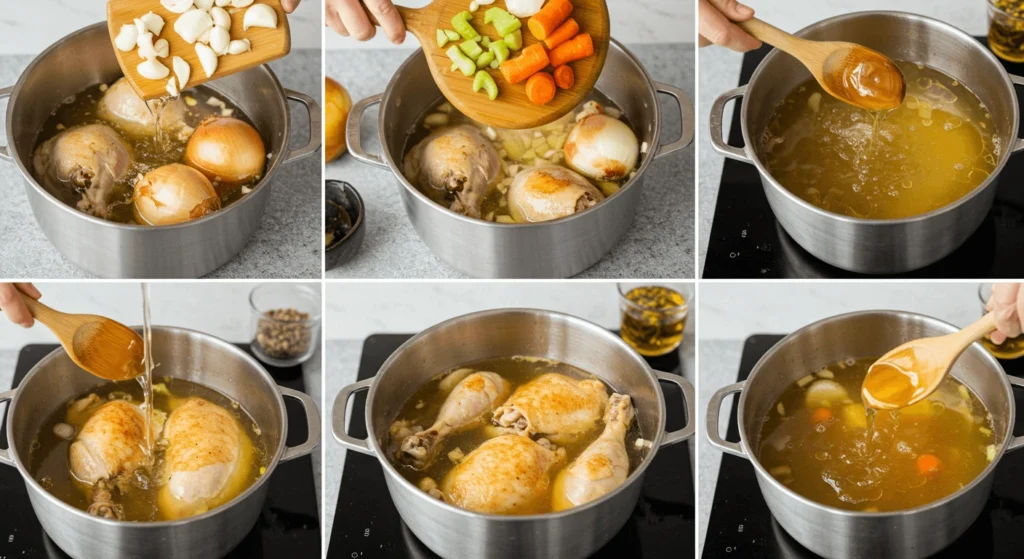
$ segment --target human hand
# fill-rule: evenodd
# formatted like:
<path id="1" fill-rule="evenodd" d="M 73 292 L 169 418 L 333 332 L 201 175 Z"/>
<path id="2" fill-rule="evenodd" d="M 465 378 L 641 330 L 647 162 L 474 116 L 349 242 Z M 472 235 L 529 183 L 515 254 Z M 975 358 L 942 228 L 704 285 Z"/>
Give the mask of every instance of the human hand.
<path id="1" fill-rule="evenodd" d="M 712 44 L 720 45 L 739 52 L 747 52 L 761 47 L 762 43 L 744 31 L 732 22 L 742 22 L 751 19 L 754 15 L 753 9 L 734 0 L 699 0 L 698 14 L 699 22 L 699 46 L 703 47 Z"/>
<path id="2" fill-rule="evenodd" d="M 26 295 L 35 299 L 40 299 L 41 293 L 30 283 L 0 283 L 0 307 L 10 321 L 27 328 L 34 324 L 34 320 L 26 305 L 19 294 L 19 290 Z"/>
<path id="3" fill-rule="evenodd" d="M 293 13 L 298 6 L 301 0 L 282 0 L 282 8 L 287 15 Z"/>
<path id="4" fill-rule="evenodd" d="M 405 40 L 406 32 L 405 25 L 391 0 L 326 0 L 326 22 L 331 29 L 343 36 L 349 36 L 360 41 L 366 41 L 375 36 L 376 29 L 367 16 L 363 6 L 373 15 L 384 31 L 388 39 L 393 43 L 400 44 Z"/>
<path id="5" fill-rule="evenodd" d="M 1014 283 L 993 284 L 992 293 L 985 308 L 994 314 L 998 330 L 990 334 L 989 338 L 996 344 L 1002 344 L 1005 340 L 1020 336 L 1024 330 L 1024 290 L 1020 284 Z"/>

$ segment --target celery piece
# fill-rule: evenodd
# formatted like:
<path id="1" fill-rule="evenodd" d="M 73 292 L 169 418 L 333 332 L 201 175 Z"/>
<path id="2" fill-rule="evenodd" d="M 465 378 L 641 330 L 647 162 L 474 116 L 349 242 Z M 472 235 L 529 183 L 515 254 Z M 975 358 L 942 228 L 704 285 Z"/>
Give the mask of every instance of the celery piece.
<path id="1" fill-rule="evenodd" d="M 471 40 L 479 35 L 469 22 L 472 18 L 472 14 L 468 11 L 462 11 L 454 16 L 451 21 L 454 29 L 464 40 Z"/>
<path id="2" fill-rule="evenodd" d="M 460 39 L 461 37 L 458 33 L 452 30 L 444 30 L 445 35 L 448 37 L 449 41 L 456 41 Z"/>
<path id="3" fill-rule="evenodd" d="M 523 39 L 521 30 L 517 30 L 512 33 L 505 35 L 503 40 L 506 45 L 513 51 L 521 49 L 523 46 Z"/>
<path id="4" fill-rule="evenodd" d="M 495 55 L 496 60 L 500 64 L 507 60 L 510 54 L 509 47 L 502 41 L 493 41 L 489 48 Z"/>
<path id="5" fill-rule="evenodd" d="M 460 50 L 473 60 L 477 59 L 483 51 L 479 43 L 472 40 L 463 41 L 459 46 Z"/>
<path id="6" fill-rule="evenodd" d="M 481 46 L 484 48 L 489 48 L 491 41 L 489 37 L 484 36 L 480 42 Z"/>
<path id="7" fill-rule="evenodd" d="M 495 100 L 498 94 L 498 88 L 496 83 L 492 76 L 484 70 L 479 70 L 475 76 L 473 86 L 473 91 L 477 93 L 480 89 L 484 89 L 490 99 Z"/>
<path id="8" fill-rule="evenodd" d="M 489 50 L 484 52 L 477 58 L 476 62 L 478 69 L 489 65 L 492 61 L 496 60 L 494 53 Z"/>
<path id="9" fill-rule="evenodd" d="M 501 8 L 494 7 L 485 11 L 484 24 L 493 24 L 499 35 L 504 36 L 513 32 L 521 28 L 521 22 L 518 18 Z"/>
<path id="10" fill-rule="evenodd" d="M 489 66 L 493 69 L 498 69 L 500 66 L 500 64 L 496 59 L 492 61 Z"/>
<path id="11" fill-rule="evenodd" d="M 459 71 L 459 66 L 458 64 L 453 62 L 450 68 L 450 69 L 453 73 L 457 71 Z"/>
<path id="12" fill-rule="evenodd" d="M 476 70 L 476 66 L 473 60 L 468 57 L 462 52 L 458 46 L 451 46 L 446 52 L 447 56 L 452 60 L 454 66 L 466 76 L 472 76 Z"/>
<path id="13" fill-rule="evenodd" d="M 436 37 L 437 43 L 439 48 L 445 46 L 449 41 L 449 37 L 445 34 L 444 30 L 438 29 L 436 33 Z"/>

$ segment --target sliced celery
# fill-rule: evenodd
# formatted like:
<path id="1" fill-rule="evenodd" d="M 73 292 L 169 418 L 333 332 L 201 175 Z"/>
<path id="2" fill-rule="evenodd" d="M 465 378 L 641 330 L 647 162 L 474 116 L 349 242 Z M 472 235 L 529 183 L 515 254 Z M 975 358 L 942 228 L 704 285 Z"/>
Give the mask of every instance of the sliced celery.
<path id="1" fill-rule="evenodd" d="M 504 36 L 513 32 L 521 28 L 521 21 L 516 17 L 507 11 L 496 7 L 486 10 L 484 21 L 485 24 L 493 24 L 499 35 Z"/>
<path id="2" fill-rule="evenodd" d="M 492 51 L 488 50 L 479 55 L 476 61 L 477 67 L 480 68 L 487 66 L 493 61 L 496 60 L 494 53 Z"/>
<path id="3" fill-rule="evenodd" d="M 481 46 L 484 48 L 489 48 L 491 41 L 489 37 L 484 36 L 480 42 Z"/>
<path id="4" fill-rule="evenodd" d="M 476 70 L 475 62 L 464 54 L 460 49 L 460 47 L 452 46 L 446 52 L 447 56 L 452 60 L 454 66 L 466 76 L 472 76 Z"/>
<path id="5" fill-rule="evenodd" d="M 459 66 L 458 64 L 453 62 L 450 68 L 451 71 L 454 72 L 459 71 Z"/>
<path id="6" fill-rule="evenodd" d="M 504 41 L 493 41 L 489 47 L 490 51 L 494 53 L 495 57 L 499 64 L 501 64 L 509 58 L 510 53 L 509 48 Z"/>
<path id="7" fill-rule="evenodd" d="M 523 39 L 521 30 L 517 30 L 509 34 L 503 36 L 504 38 L 503 40 L 508 47 L 513 51 L 521 49 L 523 45 Z"/>
<path id="8" fill-rule="evenodd" d="M 461 37 L 458 33 L 452 30 L 447 30 L 447 29 L 443 31 L 450 41 L 456 41 L 460 39 Z"/>
<path id="9" fill-rule="evenodd" d="M 473 60 L 477 59 L 483 51 L 479 43 L 472 40 L 467 40 L 458 45 L 460 50 Z"/>
<path id="10" fill-rule="evenodd" d="M 493 69 L 498 69 L 500 66 L 500 64 L 496 59 L 492 61 L 489 66 Z"/>
<path id="11" fill-rule="evenodd" d="M 496 99 L 498 92 L 498 88 L 496 83 L 492 76 L 484 70 L 481 70 L 476 73 L 473 84 L 473 91 L 477 93 L 480 89 L 484 89 L 490 99 L 492 100 Z"/>
<path id="12" fill-rule="evenodd" d="M 438 47 L 444 47 L 450 40 L 446 34 L 445 34 L 444 30 L 438 29 L 436 33 L 436 38 Z"/>
<path id="13" fill-rule="evenodd" d="M 479 35 L 469 22 L 472 18 L 472 14 L 468 11 L 462 11 L 454 16 L 451 21 L 454 29 L 464 40 L 471 40 L 479 36 Z"/>

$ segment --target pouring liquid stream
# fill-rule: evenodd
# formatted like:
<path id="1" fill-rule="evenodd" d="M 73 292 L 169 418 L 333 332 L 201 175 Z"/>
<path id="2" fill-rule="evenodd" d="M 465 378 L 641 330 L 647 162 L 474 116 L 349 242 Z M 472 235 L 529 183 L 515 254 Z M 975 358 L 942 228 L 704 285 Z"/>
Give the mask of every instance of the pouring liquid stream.
<path id="1" fill-rule="evenodd" d="M 146 458 L 146 468 L 152 468 L 154 460 L 153 451 L 154 444 L 152 431 L 153 411 L 153 391 L 152 372 L 154 367 L 152 353 L 152 330 L 151 326 L 148 284 L 142 283 L 143 316 L 143 333 L 144 357 L 142 362 L 144 369 L 141 374 L 136 377 L 142 389 L 144 399 L 143 406 L 143 411 L 145 418 L 145 447 L 143 451 Z"/>

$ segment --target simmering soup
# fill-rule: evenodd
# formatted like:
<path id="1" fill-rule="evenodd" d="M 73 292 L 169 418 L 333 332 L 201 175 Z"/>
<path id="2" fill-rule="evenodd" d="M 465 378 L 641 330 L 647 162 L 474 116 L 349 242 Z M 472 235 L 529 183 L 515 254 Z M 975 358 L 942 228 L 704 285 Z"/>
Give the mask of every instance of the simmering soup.
<path id="1" fill-rule="evenodd" d="M 976 395 L 954 378 L 948 377 L 934 393 L 917 404 L 893 411 L 867 411 L 859 399 L 861 384 L 869 367 L 878 358 L 865 358 L 832 364 L 820 371 L 802 378 L 785 390 L 763 421 L 757 444 L 758 461 L 769 473 L 788 488 L 816 502 L 843 509 L 866 512 L 892 511 L 913 508 L 944 498 L 973 481 L 995 456 L 992 418 Z"/>
<path id="2" fill-rule="evenodd" d="M 642 437 L 630 400 L 594 376 L 564 363 L 523 357 L 490 359 L 441 373 L 417 390 L 405 403 L 390 430 L 387 447 L 390 460 L 405 478 L 439 500 L 479 512 L 499 514 L 535 514 L 567 509 L 595 499 L 617 488 L 642 460 L 649 445 Z"/>
<path id="3" fill-rule="evenodd" d="M 934 69 L 900 61 L 908 92 L 902 105 L 894 110 L 874 112 L 856 108 L 830 96 L 812 79 L 799 86 L 777 106 L 760 140 L 760 150 L 769 173 L 785 188 L 816 207 L 846 216 L 871 219 L 898 219 L 923 214 L 943 207 L 969 194 L 993 173 L 1003 149 L 988 111 L 979 98 L 958 81 Z"/>

